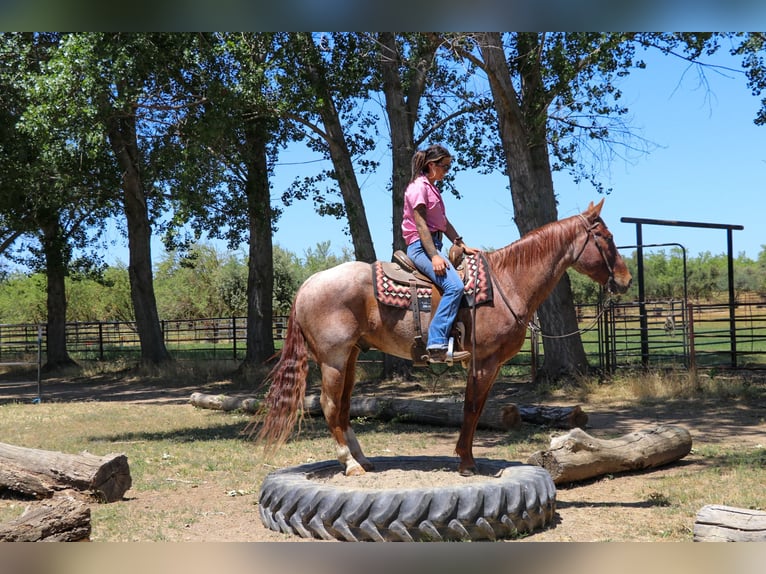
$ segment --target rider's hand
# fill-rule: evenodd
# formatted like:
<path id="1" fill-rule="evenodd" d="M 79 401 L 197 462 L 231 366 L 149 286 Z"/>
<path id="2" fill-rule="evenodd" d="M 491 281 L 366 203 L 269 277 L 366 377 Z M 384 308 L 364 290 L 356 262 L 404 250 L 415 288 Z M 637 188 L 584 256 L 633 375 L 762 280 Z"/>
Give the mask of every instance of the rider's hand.
<path id="1" fill-rule="evenodd" d="M 432 257 L 431 261 L 434 271 L 437 276 L 442 276 L 446 274 L 446 270 L 449 264 L 441 255 L 437 254 Z"/>

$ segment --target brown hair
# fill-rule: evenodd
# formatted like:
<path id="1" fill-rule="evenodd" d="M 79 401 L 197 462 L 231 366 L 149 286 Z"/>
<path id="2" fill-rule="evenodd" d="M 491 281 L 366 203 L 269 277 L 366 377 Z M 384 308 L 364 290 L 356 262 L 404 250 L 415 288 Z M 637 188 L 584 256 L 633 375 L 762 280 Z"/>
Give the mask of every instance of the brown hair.
<path id="1" fill-rule="evenodd" d="M 452 158 L 448 150 L 439 144 L 434 144 L 423 150 L 418 150 L 413 156 L 411 166 L 411 181 L 414 181 L 418 177 L 427 171 L 426 167 L 429 162 L 437 162 L 444 158 Z"/>

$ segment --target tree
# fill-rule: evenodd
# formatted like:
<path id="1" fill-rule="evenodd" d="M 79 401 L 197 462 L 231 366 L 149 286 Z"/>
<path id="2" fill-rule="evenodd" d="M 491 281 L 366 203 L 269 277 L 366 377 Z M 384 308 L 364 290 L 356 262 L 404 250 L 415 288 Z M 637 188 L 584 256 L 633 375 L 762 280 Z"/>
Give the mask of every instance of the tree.
<path id="1" fill-rule="evenodd" d="M 308 33 L 296 33 L 289 36 L 281 83 L 284 96 L 283 117 L 295 122 L 296 126 L 305 129 L 309 147 L 321 153 L 331 161 L 333 169 L 295 184 L 286 197 L 300 199 L 311 196 L 319 206 L 320 214 L 346 218 L 356 257 L 359 261 L 373 262 L 376 258 L 355 168 L 355 160 L 361 160 L 361 171 L 374 169 L 377 163 L 361 159 L 363 154 L 374 147 L 375 141 L 365 130 L 374 129 L 376 119 L 363 111 L 363 103 L 370 89 L 370 71 L 373 67 L 370 59 L 374 46 L 365 43 L 363 35 L 335 33 L 329 36 L 322 36 L 317 44 L 313 35 Z M 336 182 L 342 197 L 342 203 L 331 202 L 315 186 L 329 178 Z M 360 123 L 363 130 L 353 133 L 351 126 Z"/>
<path id="2" fill-rule="evenodd" d="M 280 96 L 273 78 L 276 57 L 285 35 L 268 33 L 216 34 L 208 46 L 201 47 L 201 60 L 205 61 L 206 103 L 199 115 L 183 127 L 183 147 L 188 162 L 198 166 L 199 174 L 196 185 L 183 185 L 179 200 L 198 235 L 203 231 L 214 237 L 225 237 L 231 248 L 247 237 L 248 244 L 247 309 L 247 348 L 242 368 L 262 363 L 274 354 L 272 330 L 274 274 L 272 231 L 281 210 L 271 205 L 270 179 L 279 149 L 294 137 L 294 133 L 279 119 Z M 188 218 L 182 217 L 178 224 L 185 224 Z"/>
<path id="3" fill-rule="evenodd" d="M 26 236 L 30 240 L 20 251 L 17 260 L 26 262 L 32 269 L 45 270 L 47 290 L 46 369 L 72 364 L 66 345 L 67 302 L 65 280 L 70 270 L 72 252 L 76 249 L 83 250 L 101 234 L 98 222 L 113 211 L 104 193 L 107 171 L 102 169 L 104 158 L 97 153 L 83 153 L 76 141 L 58 137 L 55 130 L 41 128 L 41 111 L 49 103 L 39 89 L 38 81 L 62 39 L 59 34 L 4 34 L 2 38 L 3 82 L 7 97 L 2 99 L 5 131 L 0 186 L 4 189 L 2 210 L 6 220 L 14 222 L 16 236 Z M 81 266 L 99 267 L 99 256 L 92 254 L 79 260 Z M 29 254 L 23 258 L 24 247 Z"/>
<path id="4" fill-rule="evenodd" d="M 610 159 L 617 145 L 633 146 L 638 141 L 621 119 L 628 110 L 620 104 L 621 93 L 617 81 L 634 67 L 645 67 L 644 61 L 636 58 L 637 49 L 653 49 L 694 62 L 718 50 L 720 35 L 687 33 L 671 34 L 528 33 L 479 33 L 447 36 L 455 53 L 484 71 L 492 94 L 500 143 L 510 184 L 516 223 L 522 235 L 557 218 L 556 202 L 552 179 L 552 170 L 568 170 L 576 180 L 587 179 L 600 191 L 604 191 L 598 180 L 598 167 L 590 168 L 589 153 L 599 162 Z M 539 309 L 542 331 L 554 336 L 545 340 L 545 362 L 540 372 L 541 377 L 554 378 L 588 369 L 580 337 L 559 337 L 577 329 L 568 274 Z M 750 63 L 752 88 L 763 90 L 763 57 Z M 759 36 L 748 48 L 751 53 L 761 51 L 763 38 Z"/>
<path id="5" fill-rule="evenodd" d="M 128 236 L 131 295 L 140 342 L 142 363 L 153 365 L 170 360 L 161 332 L 153 285 L 151 247 L 152 225 L 166 206 L 166 187 L 187 165 L 179 161 L 173 141 L 186 114 L 201 103 L 201 95 L 195 92 L 195 43 L 205 41 L 201 35 L 97 33 L 64 34 L 41 72 L 37 86 L 41 101 L 35 112 L 38 129 L 51 129 L 60 141 L 72 142 L 80 153 L 87 156 L 109 154 L 109 164 L 102 165 L 118 175 L 104 189 L 120 191 L 111 197 L 122 205 Z"/>

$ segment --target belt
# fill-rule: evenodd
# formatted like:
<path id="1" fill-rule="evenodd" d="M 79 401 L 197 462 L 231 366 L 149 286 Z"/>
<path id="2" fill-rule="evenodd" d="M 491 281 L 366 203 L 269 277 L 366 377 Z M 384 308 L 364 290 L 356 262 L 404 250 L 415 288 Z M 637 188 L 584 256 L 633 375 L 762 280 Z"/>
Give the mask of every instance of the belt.
<path id="1" fill-rule="evenodd" d="M 432 237 L 434 240 L 440 242 L 438 243 L 443 243 L 443 232 L 441 231 L 435 231 L 431 233 Z"/>

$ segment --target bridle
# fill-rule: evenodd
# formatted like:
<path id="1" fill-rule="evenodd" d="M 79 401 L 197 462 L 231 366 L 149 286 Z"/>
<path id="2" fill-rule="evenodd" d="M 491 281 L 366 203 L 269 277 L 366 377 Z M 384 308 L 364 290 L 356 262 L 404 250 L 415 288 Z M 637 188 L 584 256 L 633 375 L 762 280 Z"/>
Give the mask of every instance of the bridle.
<path id="1" fill-rule="evenodd" d="M 544 334 L 539 326 L 531 320 L 527 321 L 523 321 L 514 310 L 501 286 L 494 280 L 494 273 L 491 278 L 495 290 L 500 294 L 501 298 L 517 322 L 543 338 L 556 339 L 561 339 L 591 331 L 601 318 L 609 305 L 603 305 L 601 309 L 590 325 L 585 328 L 576 330 L 570 333 L 559 335 L 550 335 Z M 608 293 L 613 293 L 612 287 L 614 284 L 614 271 L 613 267 L 609 262 L 603 248 L 600 244 L 594 230 L 603 222 L 599 217 L 592 225 L 582 214 L 578 214 L 586 231 L 586 237 L 584 242 L 573 262 L 576 263 L 582 255 L 592 236 L 594 242 L 609 273 L 609 277 L 606 283 Z"/>
<path id="2" fill-rule="evenodd" d="M 607 291 L 611 294 L 613 291 L 613 286 L 615 285 L 614 270 L 607 257 L 602 246 L 593 230 L 603 223 L 599 216 L 594 223 L 590 224 L 582 214 L 578 214 L 578 217 L 582 220 L 586 233 L 586 239 L 575 260 L 576 263 L 581 256 L 590 240 L 592 236 L 595 245 L 607 269 L 609 275 L 606 284 Z"/>

